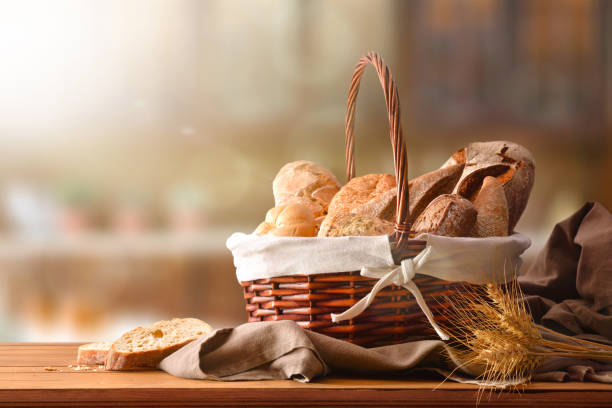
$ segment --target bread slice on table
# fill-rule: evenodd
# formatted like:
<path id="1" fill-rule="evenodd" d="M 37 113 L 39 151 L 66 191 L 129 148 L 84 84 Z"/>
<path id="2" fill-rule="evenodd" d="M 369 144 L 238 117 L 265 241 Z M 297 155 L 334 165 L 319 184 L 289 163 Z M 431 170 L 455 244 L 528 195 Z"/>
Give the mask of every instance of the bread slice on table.
<path id="1" fill-rule="evenodd" d="M 191 318 L 179 319 L 175 318 L 169 321 L 160 321 L 143 328 L 139 327 L 124 334 L 112 344 L 105 362 L 105 370 L 132 370 L 146 368 L 154 368 L 166 357 L 183 346 L 196 339 L 213 331 L 212 327 L 199 319 Z"/>
<path id="2" fill-rule="evenodd" d="M 94 343 L 89 343 L 79 346 L 78 350 L 77 361 L 77 365 L 101 365 L 105 364 L 106 358 L 112 344 L 111 342 L 96 342 Z"/>

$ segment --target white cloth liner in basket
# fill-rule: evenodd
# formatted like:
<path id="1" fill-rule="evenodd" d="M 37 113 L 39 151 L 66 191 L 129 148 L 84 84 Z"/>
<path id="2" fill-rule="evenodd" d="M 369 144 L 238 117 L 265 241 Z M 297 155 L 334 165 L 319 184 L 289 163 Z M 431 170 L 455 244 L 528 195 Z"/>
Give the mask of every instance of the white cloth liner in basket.
<path id="1" fill-rule="evenodd" d="M 436 323 L 418 288 L 411 279 L 417 273 L 448 281 L 477 283 L 501 283 L 513 278 L 518 271 L 522 262 L 520 256 L 531 244 L 530 238 L 518 233 L 506 237 L 472 238 L 447 237 L 420 233 L 416 238 L 427 242 L 425 249 L 415 258 L 402 260 L 401 266 L 394 264 L 388 236 L 357 236 L 326 238 L 284 237 L 239 233 L 235 233 L 228 238 L 226 245 L 233 254 L 237 277 L 240 282 L 283 276 L 346 272 L 361 270 L 361 275 L 378 279 L 371 292 L 348 310 L 338 315 L 332 314 L 332 320 L 336 322 L 353 318 L 363 312 L 374 299 L 378 291 L 391 284 L 401 285 L 411 292 L 437 334 L 445 341 L 449 338 Z"/>

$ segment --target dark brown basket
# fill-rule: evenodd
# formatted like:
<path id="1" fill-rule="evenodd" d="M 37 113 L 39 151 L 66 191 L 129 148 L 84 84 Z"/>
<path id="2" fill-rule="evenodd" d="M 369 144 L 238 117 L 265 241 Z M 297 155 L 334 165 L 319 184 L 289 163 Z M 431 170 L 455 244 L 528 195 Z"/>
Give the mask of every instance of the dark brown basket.
<path id="1" fill-rule="evenodd" d="M 249 322 L 258 321 L 292 320 L 304 328 L 369 347 L 391 344 L 426 338 L 436 338 L 435 334 L 410 292 L 400 286 L 392 285 L 381 290 L 374 301 L 365 312 L 353 319 L 337 323 L 332 322 L 330 314 L 343 312 L 369 293 L 376 281 L 362 276 L 357 272 L 352 272 L 309 275 L 296 275 L 242 282 Z M 406 149 L 401 126 L 398 92 L 390 72 L 381 57 L 373 51 L 361 58 L 355 69 L 350 86 L 345 123 L 347 180 L 355 176 L 354 154 L 354 115 L 360 80 L 367 65 L 371 64 L 375 67 L 383 89 L 390 127 L 390 137 L 393 149 L 396 180 L 398 190 L 397 213 L 395 232 L 389 237 L 394 260 L 398 265 L 402 259 L 415 257 L 425 247 L 426 241 L 414 240 L 410 228 L 409 198 Z M 417 274 L 413 280 L 421 291 L 437 322 L 444 323 L 444 309 L 449 306 L 444 302 L 444 296 L 467 288 L 466 283 L 452 283 Z"/>

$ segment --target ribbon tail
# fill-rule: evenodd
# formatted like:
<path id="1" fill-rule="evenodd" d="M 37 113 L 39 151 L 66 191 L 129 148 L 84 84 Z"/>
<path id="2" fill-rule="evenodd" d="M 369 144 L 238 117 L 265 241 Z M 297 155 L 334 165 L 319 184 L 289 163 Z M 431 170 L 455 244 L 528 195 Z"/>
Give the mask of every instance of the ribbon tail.
<path id="1" fill-rule="evenodd" d="M 332 322 L 337 322 L 350 319 L 362 313 L 374 300 L 378 292 L 385 287 L 391 284 L 396 275 L 399 271 L 399 267 L 389 272 L 375 284 L 369 294 L 364 297 L 351 307 L 342 313 L 338 314 L 331 313 Z M 362 275 L 364 275 L 364 271 L 362 269 Z"/>
<path id="2" fill-rule="evenodd" d="M 411 292 L 425 316 L 427 317 L 428 321 L 442 340 L 449 340 L 450 338 L 443 330 L 435 321 L 433 314 L 426 303 L 421 293 L 416 284 L 412 281 L 411 281 L 404 284 L 403 287 L 404 287 Z"/>

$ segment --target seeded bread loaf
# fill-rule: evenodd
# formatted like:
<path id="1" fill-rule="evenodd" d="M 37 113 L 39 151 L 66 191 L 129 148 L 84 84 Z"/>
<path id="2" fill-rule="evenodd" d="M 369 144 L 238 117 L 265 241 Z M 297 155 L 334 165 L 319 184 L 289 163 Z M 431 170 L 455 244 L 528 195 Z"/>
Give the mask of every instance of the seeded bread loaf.
<path id="1" fill-rule="evenodd" d="M 179 319 L 175 318 L 169 321 L 159 321 L 144 328 L 139 327 L 124 334 L 112 344 L 105 361 L 105 369 L 110 370 L 131 370 L 156 367 L 161 360 L 186 344 L 202 336 L 211 333 L 213 329 L 206 323 L 198 319 L 191 318 Z"/>
<path id="2" fill-rule="evenodd" d="M 445 194 L 439 196 L 430 203 L 415 221 L 412 227 L 414 231 L 452 237 L 466 237 L 470 236 L 476 221 L 477 213 L 473 205 L 469 200 L 454 194 Z"/>

